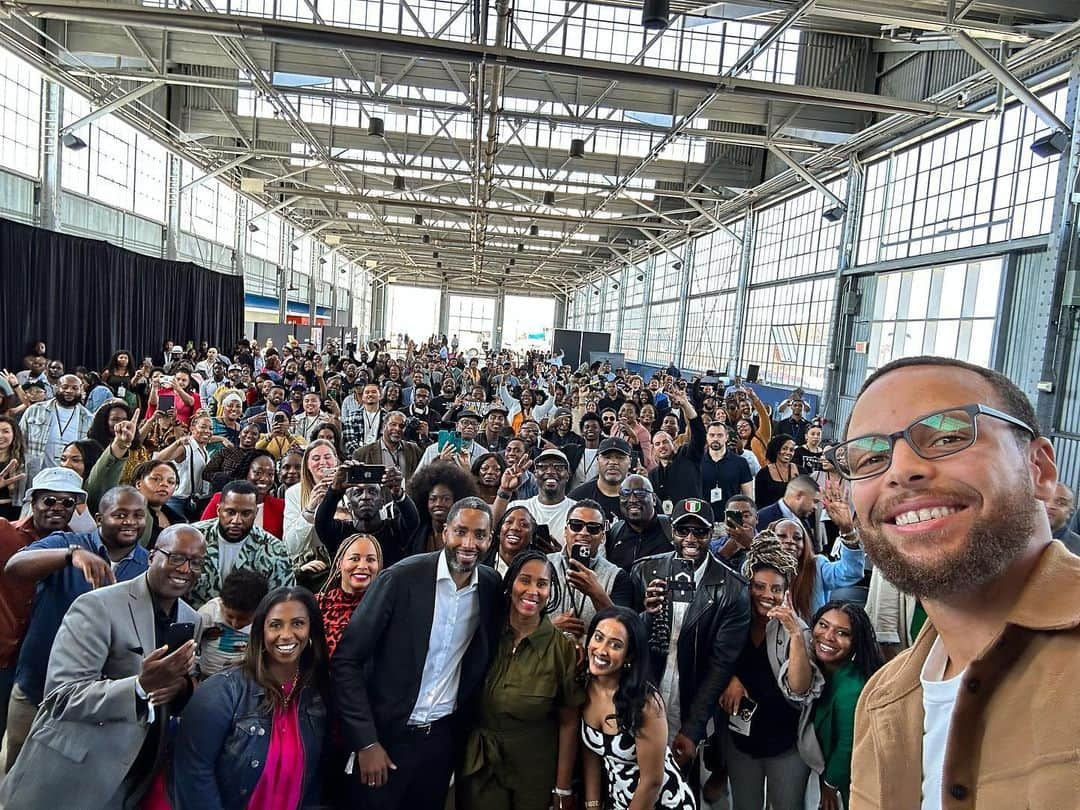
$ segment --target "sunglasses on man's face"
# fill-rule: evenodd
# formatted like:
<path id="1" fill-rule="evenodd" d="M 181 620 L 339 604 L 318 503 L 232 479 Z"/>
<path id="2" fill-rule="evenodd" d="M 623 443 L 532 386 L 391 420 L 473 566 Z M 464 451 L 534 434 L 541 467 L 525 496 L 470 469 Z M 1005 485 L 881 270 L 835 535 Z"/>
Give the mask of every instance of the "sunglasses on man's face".
<path id="1" fill-rule="evenodd" d="M 46 496 L 42 498 L 42 504 L 47 508 L 52 508 L 58 504 L 66 509 L 73 509 L 77 503 L 76 499 L 72 497 L 58 498 L 54 496 Z"/>
<path id="2" fill-rule="evenodd" d="M 686 537 L 692 535 L 698 539 L 704 539 L 710 536 L 712 532 L 709 527 L 699 526 L 689 526 L 684 524 L 682 525 L 673 527 L 674 534 L 680 537 Z"/>
<path id="3" fill-rule="evenodd" d="M 566 524 L 569 529 L 576 533 L 580 533 L 584 530 L 590 535 L 598 535 L 602 533 L 604 529 L 604 524 L 599 522 L 586 521 L 578 519 L 569 519 Z"/>

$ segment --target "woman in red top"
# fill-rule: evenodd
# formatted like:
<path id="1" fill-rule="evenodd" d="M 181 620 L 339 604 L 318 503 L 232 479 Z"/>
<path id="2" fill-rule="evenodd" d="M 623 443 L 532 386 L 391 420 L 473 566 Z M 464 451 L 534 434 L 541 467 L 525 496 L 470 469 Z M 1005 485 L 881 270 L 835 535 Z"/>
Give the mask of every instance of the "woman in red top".
<path id="1" fill-rule="evenodd" d="M 332 656 L 355 609 L 382 567 L 383 560 L 381 546 L 371 534 L 359 533 L 344 539 L 337 553 L 331 569 L 339 575 L 330 577 L 316 597 L 325 627 L 328 653 Z"/>
<path id="2" fill-rule="evenodd" d="M 246 455 L 236 470 L 233 480 L 245 480 L 253 484 L 257 491 L 257 507 L 256 525 L 268 533 L 280 539 L 283 535 L 284 509 L 284 500 L 270 494 L 276 485 L 276 463 L 270 453 L 265 450 L 253 450 Z M 201 516 L 202 521 L 217 517 L 217 508 L 221 498 L 221 492 L 214 494 Z"/>

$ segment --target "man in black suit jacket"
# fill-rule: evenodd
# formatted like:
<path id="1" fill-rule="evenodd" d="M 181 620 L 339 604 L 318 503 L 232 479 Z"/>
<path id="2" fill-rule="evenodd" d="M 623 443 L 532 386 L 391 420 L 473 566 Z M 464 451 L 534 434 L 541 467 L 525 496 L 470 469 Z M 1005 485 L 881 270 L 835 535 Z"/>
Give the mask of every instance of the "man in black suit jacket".
<path id="1" fill-rule="evenodd" d="M 810 539 L 815 553 L 827 552 L 824 528 L 822 524 L 818 502 L 819 487 L 813 479 L 805 475 L 799 475 L 790 481 L 781 500 L 758 511 L 758 532 L 763 531 L 776 521 L 787 518 L 797 520 L 802 524 Z"/>
<path id="2" fill-rule="evenodd" d="M 349 749 L 357 753 L 351 792 L 362 810 L 442 810 L 455 758 L 462 737 L 456 714 L 480 688 L 497 643 L 501 620 L 499 605 L 501 581 L 492 569 L 479 565 L 492 540 L 492 516 L 488 504 L 471 496 L 455 503 L 448 514 L 442 551 L 409 557 L 385 570 L 376 579 L 353 616 L 332 660 L 332 673 L 344 736 Z"/>

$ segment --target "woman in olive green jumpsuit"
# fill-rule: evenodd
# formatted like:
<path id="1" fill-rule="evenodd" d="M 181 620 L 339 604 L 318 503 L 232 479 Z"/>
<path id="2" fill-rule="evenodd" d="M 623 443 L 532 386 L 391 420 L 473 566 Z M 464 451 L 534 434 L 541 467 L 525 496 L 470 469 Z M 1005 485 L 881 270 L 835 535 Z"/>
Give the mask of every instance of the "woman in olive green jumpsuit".
<path id="1" fill-rule="evenodd" d="M 577 729 L 585 689 L 576 676 L 577 652 L 576 643 L 554 628 L 546 614 L 559 601 L 553 567 L 539 551 L 527 551 L 515 558 L 504 578 L 507 622 L 473 714 L 473 725 L 466 744 L 464 764 L 456 779 L 458 810 L 545 810 L 570 806 L 570 787 L 578 746 Z"/>

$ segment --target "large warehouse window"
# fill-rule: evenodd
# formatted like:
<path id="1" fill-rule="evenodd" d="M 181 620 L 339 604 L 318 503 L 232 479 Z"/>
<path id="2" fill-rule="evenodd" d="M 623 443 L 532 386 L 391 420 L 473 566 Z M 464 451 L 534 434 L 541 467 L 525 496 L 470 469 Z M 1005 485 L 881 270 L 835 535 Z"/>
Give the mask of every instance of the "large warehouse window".
<path id="1" fill-rule="evenodd" d="M 63 149 L 60 156 L 63 162 L 61 177 L 63 189 L 89 197 L 107 205 L 163 222 L 165 214 L 166 170 L 167 155 L 163 148 L 115 116 L 107 115 L 78 130 L 76 134 L 87 143 L 87 148 L 79 150 Z M 64 121 L 65 126 L 81 118 L 93 109 L 89 102 L 72 92 L 64 92 Z"/>
<path id="2" fill-rule="evenodd" d="M 38 153 L 40 136 L 40 98 L 41 76 L 26 63 L 5 51 L 0 50 L 0 152 L 0 165 L 29 176 L 37 177 L 39 173 Z"/>
<path id="3" fill-rule="evenodd" d="M 999 117 L 967 124 L 879 160 L 868 167 L 857 264 L 867 264 L 1038 235 L 1049 232 L 1060 157 L 1040 158 L 1028 148 L 1034 139 L 1049 132 L 1036 116 L 1020 104 L 1013 104 Z M 1062 89 L 1043 94 L 1043 100 L 1060 116 L 1064 116 L 1067 91 Z"/>
<path id="4" fill-rule="evenodd" d="M 724 373 L 730 361 L 732 338 L 735 320 L 736 293 L 724 293 L 691 299 L 688 303 L 686 328 L 683 357 L 683 367 L 693 371 L 702 372 L 711 369 Z"/>
<path id="5" fill-rule="evenodd" d="M 180 195 L 181 227 L 184 231 L 224 245 L 233 245 L 236 222 L 236 192 L 213 177 L 189 188 Z M 183 160 L 181 176 L 182 186 L 205 174 L 204 170 Z M 294 262 L 293 266 L 308 270 L 309 264 L 299 265 Z"/>
<path id="6" fill-rule="evenodd" d="M 645 361 L 657 365 L 665 366 L 672 362 L 675 356 L 676 334 L 678 323 L 678 300 L 652 305 L 651 309 L 646 337 L 645 354 Z"/>
<path id="7" fill-rule="evenodd" d="M 406 334 L 419 344 L 437 332 L 440 294 L 439 289 L 417 287 L 392 284 L 388 290 L 387 335 Z M 367 282 L 367 274 L 365 270 L 358 274 L 364 278 L 357 284 L 363 284 L 358 301 L 363 301 L 364 311 L 370 311 L 371 287 Z"/>
<path id="8" fill-rule="evenodd" d="M 694 258 L 690 282 L 690 295 L 695 296 L 721 290 L 732 289 L 737 286 L 739 270 L 743 247 L 742 243 L 723 230 L 718 230 L 696 240 L 694 248 Z M 741 222 L 732 226 L 732 231 L 741 238 L 743 231 L 743 226 Z"/>
<path id="9" fill-rule="evenodd" d="M 495 299 L 476 296 L 450 295 L 449 302 L 448 338 L 457 335 L 461 350 L 475 349 L 479 351 L 484 343 L 490 344 L 494 325 L 495 307 Z"/>
<path id="10" fill-rule="evenodd" d="M 835 201 L 815 190 L 810 190 L 762 211 L 758 217 L 751 272 L 751 284 L 766 283 L 785 278 L 795 278 L 835 270 L 839 256 L 838 249 L 843 228 L 843 221 L 831 222 L 823 218 L 823 212 L 835 206 Z M 841 178 L 826 184 L 827 188 L 841 199 L 846 199 L 846 178 Z"/>
<path id="11" fill-rule="evenodd" d="M 742 366 L 753 363 L 760 364 L 763 382 L 788 386 L 800 385 L 819 390 L 823 387 L 826 361 L 825 355 L 831 323 L 835 285 L 833 277 L 751 289 L 749 293 L 742 349 Z"/>
<path id="12" fill-rule="evenodd" d="M 502 338 L 503 346 L 522 351 L 541 349 L 550 349 L 552 332 L 554 323 L 555 305 L 554 299 L 522 296 L 506 295 L 504 305 L 503 332 Z"/>
<path id="13" fill-rule="evenodd" d="M 867 373 L 897 358 L 927 354 L 952 357 L 985 366 L 991 366 L 995 328 L 998 314 L 1003 265 L 1001 257 L 974 262 L 884 274 L 875 278 L 873 315 L 871 320 Z"/>

